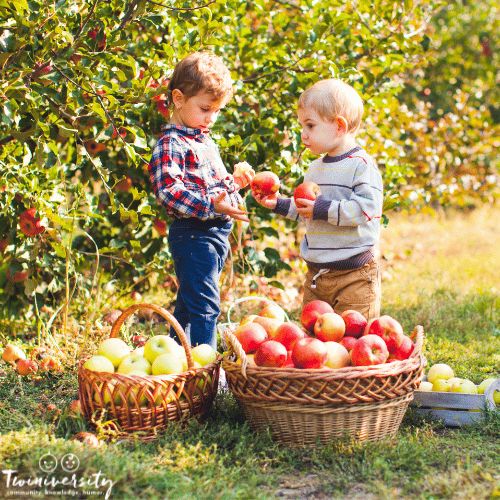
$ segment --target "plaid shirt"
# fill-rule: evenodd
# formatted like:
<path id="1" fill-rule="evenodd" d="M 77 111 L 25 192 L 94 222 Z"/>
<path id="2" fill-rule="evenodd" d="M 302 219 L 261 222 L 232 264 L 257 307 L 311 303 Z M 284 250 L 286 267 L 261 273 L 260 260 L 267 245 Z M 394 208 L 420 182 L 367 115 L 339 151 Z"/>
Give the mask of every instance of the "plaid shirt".
<path id="1" fill-rule="evenodd" d="M 242 201 L 232 175 L 228 173 L 221 159 L 217 146 L 206 131 L 169 124 L 162 127 L 163 132 L 154 147 L 148 170 L 155 195 L 160 204 L 166 208 L 167 214 L 176 218 L 195 217 L 202 220 L 217 218 L 228 220 L 230 216 L 214 213 L 213 200 L 216 195 L 223 191 L 227 192 L 226 201 L 237 207 Z"/>

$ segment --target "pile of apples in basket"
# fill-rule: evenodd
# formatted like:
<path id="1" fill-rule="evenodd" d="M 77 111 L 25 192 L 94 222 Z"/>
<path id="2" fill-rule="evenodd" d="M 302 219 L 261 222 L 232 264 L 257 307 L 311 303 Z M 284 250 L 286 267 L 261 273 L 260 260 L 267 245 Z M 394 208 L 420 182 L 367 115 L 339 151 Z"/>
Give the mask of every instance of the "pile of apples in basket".
<path id="1" fill-rule="evenodd" d="M 247 356 L 248 364 L 254 366 L 280 368 L 321 369 L 325 370 L 342 368 L 348 366 L 367 366 L 407 359 L 414 349 L 414 343 L 404 332 L 400 323 L 392 317 L 385 315 L 368 320 L 356 310 L 350 310 L 337 314 L 327 302 L 315 300 L 303 307 L 300 317 L 302 327 L 291 321 L 285 321 L 284 313 L 279 306 L 273 303 L 266 304 L 258 314 L 249 314 L 242 319 L 233 332 Z"/>

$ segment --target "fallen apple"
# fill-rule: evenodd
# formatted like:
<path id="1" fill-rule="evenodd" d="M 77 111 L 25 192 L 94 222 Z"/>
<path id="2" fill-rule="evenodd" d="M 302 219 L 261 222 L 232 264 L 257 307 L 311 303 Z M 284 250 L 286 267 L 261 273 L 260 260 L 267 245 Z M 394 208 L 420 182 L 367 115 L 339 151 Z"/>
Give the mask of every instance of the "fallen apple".
<path id="1" fill-rule="evenodd" d="M 17 361 L 16 368 L 19 375 L 25 376 L 33 374 L 37 372 L 38 370 L 38 365 L 35 361 L 28 359 L 21 359 Z"/>
<path id="2" fill-rule="evenodd" d="M 26 359 L 26 356 L 24 352 L 20 347 L 13 344 L 7 344 L 4 349 L 2 356 L 2 360 L 10 364 L 15 365 L 19 359 Z"/>

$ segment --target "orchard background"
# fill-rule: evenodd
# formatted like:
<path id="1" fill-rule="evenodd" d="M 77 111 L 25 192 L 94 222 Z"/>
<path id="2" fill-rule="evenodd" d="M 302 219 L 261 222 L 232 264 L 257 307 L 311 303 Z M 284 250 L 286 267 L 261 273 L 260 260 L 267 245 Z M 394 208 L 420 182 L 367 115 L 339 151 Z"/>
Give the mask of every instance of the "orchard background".
<path id="1" fill-rule="evenodd" d="M 271 170 L 279 175 L 285 195 L 300 181 L 309 159 L 302 146 L 294 108 L 300 93 L 320 78 L 341 77 L 355 86 L 367 104 L 360 142 L 376 159 L 383 174 L 386 192 L 384 224 L 390 219 L 390 210 L 430 212 L 448 207 L 475 207 L 498 196 L 500 118 L 498 37 L 500 18 L 496 2 L 372 1 L 257 1 L 219 0 L 202 2 L 89 0 L 74 1 L 0 0 L 0 210 L 0 317 L 3 339 L 34 332 L 37 345 L 100 321 L 104 309 L 115 306 L 133 291 L 152 294 L 161 286 L 175 294 L 173 268 L 165 237 L 153 227 L 155 219 L 169 223 L 152 193 L 146 169 L 151 150 L 168 115 L 163 98 L 168 79 L 177 61 L 192 51 L 210 49 L 222 57 L 232 72 L 237 91 L 212 130 L 229 170 L 239 161 L 248 161 L 256 171 Z M 275 218 L 246 195 L 251 225 L 235 225 L 233 253 L 225 273 L 224 298 L 236 298 L 235 286 L 244 281 L 249 290 L 258 290 L 262 281 L 277 290 L 285 286 L 275 276 L 292 270 L 298 227 Z M 20 214 L 34 208 L 45 230 L 31 237 L 21 232 Z M 278 236 L 291 245 L 286 251 L 277 247 Z"/>

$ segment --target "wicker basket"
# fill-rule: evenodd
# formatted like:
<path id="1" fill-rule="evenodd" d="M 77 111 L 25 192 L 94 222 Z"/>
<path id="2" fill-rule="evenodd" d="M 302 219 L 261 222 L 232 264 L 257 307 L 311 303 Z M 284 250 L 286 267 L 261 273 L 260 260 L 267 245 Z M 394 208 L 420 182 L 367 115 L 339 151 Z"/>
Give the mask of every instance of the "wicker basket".
<path id="1" fill-rule="evenodd" d="M 181 374 L 140 376 L 115 373 L 95 372 L 84 368 L 85 358 L 78 363 L 79 397 L 85 418 L 90 421 L 105 410 L 107 414 L 106 418 L 115 422 L 119 431 L 126 434 L 134 433 L 145 439 L 154 439 L 158 433 L 170 423 L 181 421 L 194 417 L 203 420 L 207 415 L 217 394 L 220 366 L 222 358 L 219 354 L 216 361 L 201 368 L 195 368 L 190 346 L 182 328 L 175 318 L 164 308 L 152 304 L 138 303 L 125 310 L 112 326 L 109 338 L 118 337 L 121 326 L 130 315 L 141 309 L 151 309 L 167 320 L 173 326 L 185 350 L 189 369 Z"/>
<path id="2" fill-rule="evenodd" d="M 409 359 L 371 366 L 348 367 L 332 370 L 308 370 L 292 368 L 271 368 L 251 366 L 237 339 L 229 329 L 225 333 L 228 350 L 222 362 L 229 388 L 240 404 L 252 428 L 258 430 L 269 427 L 276 440 L 290 446 L 325 444 L 335 438 L 348 436 L 361 441 L 376 441 L 388 436 L 395 436 L 405 412 L 423 376 L 426 361 L 422 354 L 424 334 L 422 326 L 417 326 L 411 335 L 415 340 L 415 349 Z"/>

